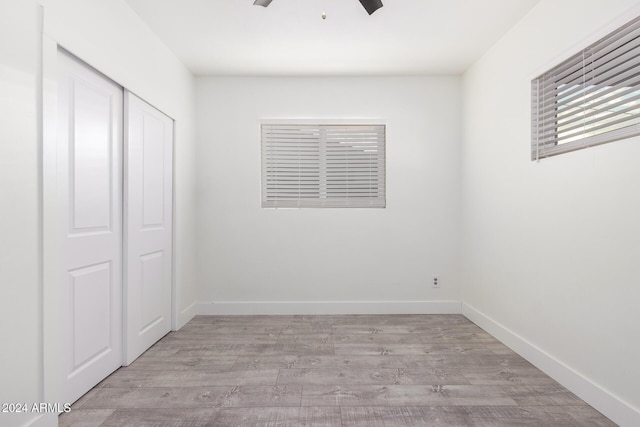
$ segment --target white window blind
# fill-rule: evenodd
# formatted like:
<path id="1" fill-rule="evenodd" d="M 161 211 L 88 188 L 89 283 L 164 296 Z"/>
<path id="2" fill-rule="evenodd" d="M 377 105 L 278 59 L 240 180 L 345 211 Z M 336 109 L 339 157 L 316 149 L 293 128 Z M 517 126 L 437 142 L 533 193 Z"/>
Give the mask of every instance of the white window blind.
<path id="1" fill-rule="evenodd" d="M 335 124 L 263 124 L 261 125 L 262 153 L 262 207 L 270 208 L 285 207 L 385 207 L 385 125 Z"/>
<path id="2" fill-rule="evenodd" d="M 532 81 L 532 156 L 533 160 L 629 137 L 640 134 L 640 18 L 636 18 Z"/>

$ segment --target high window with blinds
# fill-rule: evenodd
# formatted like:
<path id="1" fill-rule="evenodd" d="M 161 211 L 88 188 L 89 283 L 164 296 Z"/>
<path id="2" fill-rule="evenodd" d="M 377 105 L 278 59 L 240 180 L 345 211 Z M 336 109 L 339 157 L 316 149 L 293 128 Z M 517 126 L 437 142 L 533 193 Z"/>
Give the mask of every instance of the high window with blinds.
<path id="1" fill-rule="evenodd" d="M 532 81 L 532 156 L 533 160 L 629 137 L 640 135 L 640 18 L 636 18 Z"/>
<path id="2" fill-rule="evenodd" d="M 308 207 L 318 208 L 322 207 L 385 208 L 385 125 L 355 124 L 270 124 L 262 123 L 261 128 L 262 158 L 262 207 L 268 208 L 289 207 L 301 208 Z"/>

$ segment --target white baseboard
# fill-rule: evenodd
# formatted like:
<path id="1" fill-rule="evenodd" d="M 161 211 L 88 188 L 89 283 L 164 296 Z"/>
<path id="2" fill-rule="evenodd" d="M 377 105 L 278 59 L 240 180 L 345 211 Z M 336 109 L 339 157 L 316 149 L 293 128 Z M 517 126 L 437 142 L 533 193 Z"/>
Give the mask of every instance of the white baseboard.
<path id="1" fill-rule="evenodd" d="M 179 317 L 176 331 L 180 329 L 189 322 L 192 318 L 198 314 L 199 304 L 195 300 L 192 304 L 185 309 L 181 311 Z"/>
<path id="2" fill-rule="evenodd" d="M 640 426 L 640 411 L 590 380 L 509 329 L 484 314 L 468 304 L 462 303 L 462 314 L 477 325 L 503 343 L 600 412 L 621 426 Z"/>
<path id="3" fill-rule="evenodd" d="M 197 314 L 202 315 L 307 315 L 340 314 L 461 314 L 461 303 L 457 301 L 351 301 L 285 302 L 272 301 L 270 302 L 224 302 L 202 303 L 198 305 Z"/>

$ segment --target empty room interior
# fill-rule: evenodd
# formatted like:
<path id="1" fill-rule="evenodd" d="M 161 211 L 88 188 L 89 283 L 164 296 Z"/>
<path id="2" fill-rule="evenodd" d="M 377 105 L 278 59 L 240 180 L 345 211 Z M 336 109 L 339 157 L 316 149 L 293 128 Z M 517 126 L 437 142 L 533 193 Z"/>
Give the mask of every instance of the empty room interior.
<path id="1" fill-rule="evenodd" d="M 5 114 L 0 131 L 0 316 L 2 323 L 0 362 L 0 426 L 206 426 L 211 425 L 456 426 L 640 426 L 640 417 L 640 23 L 640 1 L 631 0 L 0 0 L 0 110 Z"/>

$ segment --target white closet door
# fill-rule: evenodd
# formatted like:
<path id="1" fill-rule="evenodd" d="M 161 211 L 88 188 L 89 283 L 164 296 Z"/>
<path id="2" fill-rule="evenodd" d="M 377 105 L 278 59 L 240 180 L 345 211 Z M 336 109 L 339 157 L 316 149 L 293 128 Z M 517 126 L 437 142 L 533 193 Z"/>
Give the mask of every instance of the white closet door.
<path id="1" fill-rule="evenodd" d="M 126 284 L 125 288 L 126 334 L 126 359 L 125 364 L 129 364 L 152 345 L 170 331 L 171 321 L 172 274 L 172 206 L 173 120 L 126 90 L 125 92 L 125 117 L 127 130 L 125 136 L 125 218 Z"/>
<path id="2" fill-rule="evenodd" d="M 122 365 L 122 157 L 123 91 L 121 87 L 65 52 L 58 51 L 58 96 L 57 191 L 60 246 L 58 276 L 60 298 L 59 316 L 62 322 L 61 337 L 62 354 L 61 381 L 63 402 L 73 402 Z"/>

